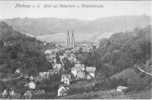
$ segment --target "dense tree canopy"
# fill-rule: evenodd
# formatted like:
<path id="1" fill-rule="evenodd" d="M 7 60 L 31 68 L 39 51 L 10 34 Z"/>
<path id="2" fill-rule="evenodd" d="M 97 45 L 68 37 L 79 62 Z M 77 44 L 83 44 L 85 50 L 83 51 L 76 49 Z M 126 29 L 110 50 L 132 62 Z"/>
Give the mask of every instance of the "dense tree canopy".
<path id="1" fill-rule="evenodd" d="M 1 22 L 0 25 L 0 61 L 0 66 L 4 66 L 6 67 L 1 67 L 1 73 L 12 73 L 12 75 L 17 68 L 19 68 L 20 69 L 22 73 L 30 75 L 36 75 L 38 72 L 43 71 L 48 69 L 49 65 L 45 57 L 44 53 L 42 53 L 42 43 L 34 38 L 29 37 L 13 30 L 10 26 L 3 22 Z"/>
<path id="2" fill-rule="evenodd" d="M 100 43 L 100 47 L 91 52 L 91 54 L 88 54 L 87 58 L 84 62 L 88 64 L 95 65 L 96 65 L 97 69 L 100 69 L 97 71 L 100 71 L 108 76 L 121 71 L 122 70 L 129 67 L 133 67 L 135 63 L 136 64 L 145 63 L 149 58 L 150 60 L 150 53 L 151 35 L 150 37 L 151 31 L 151 26 L 148 26 L 142 29 L 136 29 L 130 32 L 126 32 L 118 33 L 113 34 L 110 38 L 101 40 Z"/>

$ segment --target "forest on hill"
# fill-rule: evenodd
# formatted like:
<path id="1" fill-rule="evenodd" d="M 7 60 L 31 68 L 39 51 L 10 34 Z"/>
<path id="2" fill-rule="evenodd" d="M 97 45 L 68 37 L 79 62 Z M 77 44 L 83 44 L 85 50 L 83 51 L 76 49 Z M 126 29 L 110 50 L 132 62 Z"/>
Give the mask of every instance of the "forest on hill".
<path id="1" fill-rule="evenodd" d="M 101 73 L 103 73 L 108 76 L 129 67 L 133 67 L 135 63 L 136 64 L 145 64 L 147 60 L 150 60 L 151 56 L 151 26 L 147 26 L 147 27 L 140 29 L 137 28 L 132 31 L 128 32 L 122 32 L 114 34 L 109 38 L 100 40 L 99 48 L 94 49 L 94 51 L 86 56 L 87 57 L 82 59 L 85 64 L 89 65 L 93 65 L 97 67 L 98 71 L 102 70 L 101 71 Z"/>
<path id="2" fill-rule="evenodd" d="M 39 72 L 46 71 L 48 70 L 49 66 L 49 64 L 43 52 L 43 49 L 44 47 L 42 42 L 37 40 L 34 38 L 24 35 L 17 31 L 16 31 L 10 26 L 4 22 L 0 22 L 0 89 L 1 93 L 5 88 L 13 88 L 17 91 L 20 91 L 22 94 L 25 90 L 24 86 L 24 83 L 28 81 L 27 79 L 23 79 L 19 77 L 21 76 L 16 74 L 16 70 L 19 69 L 24 76 L 35 76 L 39 74 Z"/>
<path id="3" fill-rule="evenodd" d="M 1 72 L 6 73 L 11 72 L 12 74 L 15 70 L 16 69 L 20 67 L 26 73 L 30 74 L 35 74 L 39 72 L 41 69 L 41 71 L 48 67 L 48 65 L 44 55 L 42 51 L 43 47 L 43 43 L 42 42 L 35 39 L 36 38 L 29 37 L 20 33 L 20 32 L 15 31 L 12 27 L 7 25 L 5 22 L 1 22 L 0 25 L 0 42 L 1 46 L 0 53 L 0 62 L 1 66 L 5 66 L 6 67 L 1 67 Z M 2 69 L 4 68 L 5 70 Z M 36 69 L 37 68 L 39 69 Z"/>

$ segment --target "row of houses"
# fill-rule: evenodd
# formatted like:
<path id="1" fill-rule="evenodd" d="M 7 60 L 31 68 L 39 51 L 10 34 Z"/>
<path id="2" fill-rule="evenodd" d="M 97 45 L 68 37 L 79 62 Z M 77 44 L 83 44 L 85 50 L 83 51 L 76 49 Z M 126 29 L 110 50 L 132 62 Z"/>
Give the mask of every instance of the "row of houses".
<path id="1" fill-rule="evenodd" d="M 50 50 L 46 50 L 44 53 L 46 54 L 46 57 L 51 64 L 52 64 L 53 68 L 52 70 L 57 70 L 55 71 L 59 73 L 63 72 L 61 76 L 61 86 L 59 86 L 58 95 L 59 96 L 63 96 L 63 93 L 61 93 L 67 89 L 69 89 L 68 87 L 71 83 L 72 81 L 76 81 L 84 79 L 89 80 L 95 78 L 95 75 L 96 67 L 90 66 L 85 66 L 85 65 L 80 63 L 80 62 L 76 57 L 75 53 L 78 52 L 79 52 L 77 48 L 72 48 L 74 49 L 64 49 L 66 50 L 61 49 L 61 50 L 54 49 Z M 73 64 L 73 66 L 69 66 L 70 70 L 69 72 L 66 71 L 65 66 L 66 65 L 64 61 L 65 59 L 69 61 L 69 62 Z M 62 51 L 63 52 L 57 55 L 57 53 L 60 52 Z M 57 59 L 57 56 L 58 56 L 59 59 Z M 60 61 L 57 61 L 58 60 Z"/>
<path id="2" fill-rule="evenodd" d="M 57 60 L 57 53 L 61 51 L 58 49 L 53 49 L 51 50 L 47 50 L 44 52 L 48 61 L 52 64 L 52 68 L 45 72 L 40 72 L 37 76 L 33 77 L 34 76 L 29 76 L 23 75 L 19 69 L 16 70 L 15 73 L 20 75 L 25 78 L 28 78 L 30 81 L 26 83 L 25 83 L 24 87 L 27 87 L 28 89 L 29 90 L 25 92 L 25 96 L 29 96 L 30 99 L 32 94 L 31 91 L 38 89 L 37 88 L 37 82 L 43 82 L 43 80 L 50 80 L 51 76 L 52 76 L 59 73 L 60 74 L 61 74 L 61 84 L 58 89 L 58 96 L 62 96 L 67 95 L 67 91 L 69 90 L 69 85 L 71 85 L 71 82 L 76 80 L 78 81 L 82 79 L 86 79 L 89 80 L 93 78 L 95 78 L 95 74 L 96 68 L 94 67 L 89 66 L 85 66 L 85 65 L 80 63 L 76 57 L 76 55 L 72 52 L 75 50 L 65 50 L 63 54 L 58 55 L 59 57 L 59 63 Z M 64 71 L 66 72 L 66 69 L 64 68 L 65 64 L 64 59 L 66 59 L 72 63 L 74 63 L 74 66 L 70 67 L 70 72 L 66 73 L 65 74 Z M 7 94 L 6 90 L 4 90 L 3 93 L 3 95 L 5 95 Z M 62 71 L 63 73 L 61 73 Z"/>

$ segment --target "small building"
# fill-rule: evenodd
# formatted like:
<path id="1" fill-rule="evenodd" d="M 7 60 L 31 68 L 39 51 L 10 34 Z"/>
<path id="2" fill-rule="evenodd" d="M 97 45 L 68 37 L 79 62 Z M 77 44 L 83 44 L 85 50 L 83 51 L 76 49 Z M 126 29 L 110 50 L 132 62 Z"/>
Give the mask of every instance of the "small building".
<path id="1" fill-rule="evenodd" d="M 61 64 L 64 65 L 63 59 L 64 61 L 65 57 L 65 56 L 59 56 Z"/>
<path id="2" fill-rule="evenodd" d="M 76 56 L 73 54 L 71 54 L 68 58 L 69 61 L 73 63 L 76 63 L 77 61 Z"/>
<path id="3" fill-rule="evenodd" d="M 74 67 L 72 69 L 71 67 L 71 72 L 74 77 L 76 77 L 78 73 L 77 69 Z"/>
<path id="4" fill-rule="evenodd" d="M 20 74 L 21 73 L 20 69 L 16 69 L 15 72 L 16 74 Z"/>
<path id="5" fill-rule="evenodd" d="M 71 80 L 72 82 L 71 75 L 69 74 L 63 74 L 61 77 L 61 82 L 62 82 L 67 85 L 70 85 Z"/>
<path id="6" fill-rule="evenodd" d="M 86 79 L 88 80 L 92 79 L 91 75 L 86 75 Z"/>
<path id="7" fill-rule="evenodd" d="M 28 90 L 24 93 L 23 97 L 24 95 L 25 99 L 29 99 L 32 98 L 32 92 Z"/>
<path id="8" fill-rule="evenodd" d="M 45 54 L 48 61 L 51 62 L 52 59 L 56 57 L 56 52 L 53 50 L 47 49 L 49 50 L 47 50 L 43 53 Z"/>
<path id="9" fill-rule="evenodd" d="M 76 65 L 75 63 L 75 65 L 72 69 L 71 67 L 71 72 L 76 79 L 81 79 L 85 78 L 85 72 L 84 74 L 85 69 L 85 65 L 84 64 L 80 64 L 79 60 Z"/>
<path id="10" fill-rule="evenodd" d="M 118 92 L 123 92 L 127 90 L 129 88 L 125 86 L 118 86 L 116 90 Z"/>
<path id="11" fill-rule="evenodd" d="M 72 69 L 71 67 L 71 72 L 73 76 L 77 79 L 84 79 L 85 77 L 85 73 L 83 69 L 84 68 L 78 67 L 73 67 Z"/>
<path id="12" fill-rule="evenodd" d="M 61 85 L 58 90 L 58 96 L 66 96 L 69 89 L 69 87 Z"/>
<path id="13" fill-rule="evenodd" d="M 77 65 L 76 63 L 74 67 L 78 70 L 84 71 L 85 69 L 85 65 L 84 64 L 80 64 L 79 60 L 78 62 L 77 60 Z"/>
<path id="14" fill-rule="evenodd" d="M 41 89 L 43 90 L 36 90 L 34 91 L 34 95 L 40 95 L 45 94 L 45 90 Z"/>
<path id="15" fill-rule="evenodd" d="M 8 94 L 8 90 L 6 89 L 4 89 L 1 95 L 3 96 L 1 97 L 6 97 Z"/>
<path id="16" fill-rule="evenodd" d="M 83 47 L 82 51 L 85 52 L 90 52 L 91 49 L 88 47 Z"/>
<path id="17" fill-rule="evenodd" d="M 44 79 L 49 79 L 50 77 L 50 72 L 40 72 L 39 74 L 39 78 L 43 80 Z"/>
<path id="18" fill-rule="evenodd" d="M 58 73 L 62 68 L 63 66 L 60 64 L 55 63 L 53 67 L 53 69 L 57 71 Z"/>
<path id="19" fill-rule="evenodd" d="M 85 72 L 81 71 L 77 73 L 76 79 L 85 79 Z"/>
<path id="20" fill-rule="evenodd" d="M 47 50 L 43 53 L 47 54 L 45 55 L 52 54 L 52 50 L 48 50 L 50 49 Z"/>
<path id="21" fill-rule="evenodd" d="M 87 77 L 88 78 L 86 79 L 95 78 L 95 75 L 96 67 L 86 67 Z"/>
<path id="22" fill-rule="evenodd" d="M 73 54 L 74 53 L 78 53 L 80 48 L 78 47 L 76 47 L 71 50 Z"/>
<path id="23" fill-rule="evenodd" d="M 31 90 L 36 89 L 36 83 L 32 81 L 24 85 L 26 86 L 30 89 L 33 89 Z"/>
<path id="24" fill-rule="evenodd" d="M 15 96 L 15 92 L 12 88 L 9 92 L 10 97 L 11 96 Z"/>

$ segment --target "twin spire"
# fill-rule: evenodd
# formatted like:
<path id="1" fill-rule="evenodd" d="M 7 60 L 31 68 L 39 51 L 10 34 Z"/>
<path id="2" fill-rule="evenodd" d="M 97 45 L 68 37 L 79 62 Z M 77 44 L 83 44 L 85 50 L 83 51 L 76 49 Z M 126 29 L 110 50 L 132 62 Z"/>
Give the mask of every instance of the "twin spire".
<path id="1" fill-rule="evenodd" d="M 73 29 L 70 33 L 70 31 L 67 31 L 67 47 L 70 48 L 74 48 L 75 46 L 75 40 L 74 33 Z"/>

